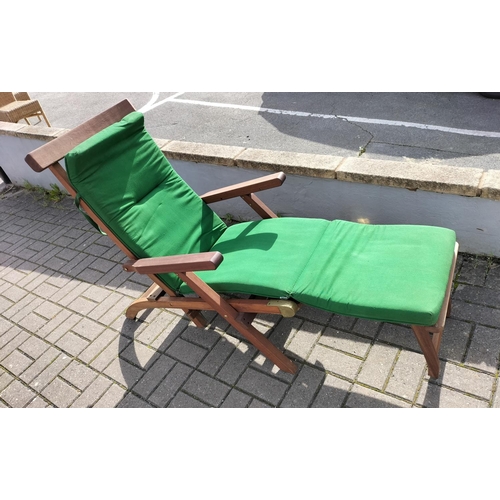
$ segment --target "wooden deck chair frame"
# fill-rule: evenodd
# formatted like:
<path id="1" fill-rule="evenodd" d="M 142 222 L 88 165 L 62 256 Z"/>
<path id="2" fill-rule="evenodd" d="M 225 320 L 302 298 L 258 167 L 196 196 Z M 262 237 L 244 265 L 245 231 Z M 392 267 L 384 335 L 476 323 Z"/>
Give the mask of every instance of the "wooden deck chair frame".
<path id="1" fill-rule="evenodd" d="M 89 216 L 125 254 L 129 259 L 123 266 L 126 271 L 148 275 L 154 284 L 128 307 L 126 316 L 133 320 L 141 310 L 156 308 L 181 309 L 196 326 L 203 328 L 208 324 L 200 311 L 216 311 L 267 358 L 283 371 L 294 374 L 297 369 L 297 365 L 251 324 L 255 316 L 262 313 L 293 317 L 301 305 L 291 300 L 272 300 L 258 297 L 225 299 L 196 275 L 196 271 L 215 270 L 224 257 L 218 252 L 208 252 L 195 254 L 141 259 L 137 259 L 116 237 L 82 199 L 81 206 Z M 124 100 L 79 126 L 28 154 L 25 160 L 34 171 L 39 172 L 49 169 L 61 183 L 71 196 L 75 197 L 76 193 L 69 181 L 65 170 L 59 162 L 77 145 L 136 110 L 128 100 Z M 278 216 L 258 198 L 254 193 L 280 186 L 285 180 L 284 173 L 276 173 L 253 180 L 206 193 L 200 197 L 207 204 L 240 196 L 261 218 L 274 218 Z M 451 309 L 451 292 L 458 249 L 456 244 L 445 297 L 438 322 L 430 327 L 411 325 L 412 329 L 421 348 L 427 363 L 429 376 L 436 379 L 439 375 L 440 367 L 438 354 L 446 319 Z M 196 293 L 198 297 L 187 297 L 179 296 L 155 276 L 163 273 L 174 273 Z"/>

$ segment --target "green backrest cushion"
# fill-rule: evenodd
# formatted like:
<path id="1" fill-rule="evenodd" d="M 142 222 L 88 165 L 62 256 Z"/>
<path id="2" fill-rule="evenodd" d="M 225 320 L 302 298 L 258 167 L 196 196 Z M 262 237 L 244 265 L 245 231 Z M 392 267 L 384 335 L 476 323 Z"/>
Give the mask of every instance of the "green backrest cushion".
<path id="1" fill-rule="evenodd" d="M 220 219 L 181 178 L 173 169 L 155 142 L 144 127 L 144 116 L 138 112 L 132 112 L 123 119 L 91 137 L 72 150 L 65 158 L 67 172 L 71 183 L 81 197 L 125 246 L 138 258 L 155 257 L 208 251 L 224 232 L 227 227 Z M 158 275 L 168 286 L 176 290 L 181 282 L 174 274 Z"/>

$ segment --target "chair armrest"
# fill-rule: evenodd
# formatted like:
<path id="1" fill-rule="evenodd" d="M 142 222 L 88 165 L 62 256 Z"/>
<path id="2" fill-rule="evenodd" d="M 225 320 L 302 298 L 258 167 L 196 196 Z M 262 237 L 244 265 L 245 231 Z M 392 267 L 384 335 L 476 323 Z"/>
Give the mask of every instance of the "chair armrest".
<path id="1" fill-rule="evenodd" d="M 132 272 L 134 271 L 140 274 L 183 273 L 188 272 L 208 270 L 215 270 L 223 260 L 223 255 L 219 252 L 207 252 L 203 253 L 180 255 L 152 258 L 147 258 L 136 260 L 129 260 L 123 264 L 124 271 Z"/>
<path id="2" fill-rule="evenodd" d="M 199 197 L 207 204 L 232 198 L 247 195 L 280 186 L 282 185 L 286 178 L 285 174 L 283 172 L 279 172 L 256 179 L 223 188 L 206 193 Z"/>

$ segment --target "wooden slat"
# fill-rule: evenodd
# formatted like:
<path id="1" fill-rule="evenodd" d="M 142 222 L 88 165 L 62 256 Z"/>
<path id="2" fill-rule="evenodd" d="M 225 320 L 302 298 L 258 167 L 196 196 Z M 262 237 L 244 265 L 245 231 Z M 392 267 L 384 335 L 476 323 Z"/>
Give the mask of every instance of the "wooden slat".
<path id="1" fill-rule="evenodd" d="M 145 258 L 137 260 L 130 260 L 123 264 L 124 270 L 130 272 L 136 272 L 140 274 L 154 274 L 173 273 L 195 271 L 214 270 L 219 266 L 223 259 L 221 252 L 205 252 L 203 253 L 188 254 L 150 258 Z"/>
<path id="2" fill-rule="evenodd" d="M 251 193 L 252 194 L 240 196 L 261 218 L 266 219 L 277 218 L 277 215 L 261 200 L 255 194 Z"/>
<path id="3" fill-rule="evenodd" d="M 201 198 L 207 204 L 245 195 L 281 186 L 286 178 L 285 174 L 282 172 L 273 174 L 230 186 L 205 193 Z"/>
<path id="4" fill-rule="evenodd" d="M 26 163 L 36 172 L 40 172 L 47 168 L 54 163 L 59 161 L 66 156 L 66 154 L 79 144 L 114 123 L 120 120 L 135 109 L 128 100 L 124 100 L 119 103 L 63 135 L 45 144 L 27 155 L 25 159 Z"/>

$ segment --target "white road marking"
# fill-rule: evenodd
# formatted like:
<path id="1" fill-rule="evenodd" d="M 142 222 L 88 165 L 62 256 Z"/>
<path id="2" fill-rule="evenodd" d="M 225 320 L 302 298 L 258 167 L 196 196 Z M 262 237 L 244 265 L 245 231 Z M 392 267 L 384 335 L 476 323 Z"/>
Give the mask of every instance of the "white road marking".
<path id="1" fill-rule="evenodd" d="M 158 92 L 154 92 L 152 97 L 148 103 L 139 110 L 140 112 L 145 113 L 169 101 L 175 100 L 174 99 L 178 96 L 184 94 L 184 92 L 179 92 L 169 97 L 158 102 L 156 102 L 158 98 L 160 93 Z"/>
<path id="2" fill-rule="evenodd" d="M 164 100 L 157 103 L 150 107 L 150 110 L 168 101 L 173 101 L 180 103 L 212 107 L 234 109 L 296 116 L 301 117 L 307 117 L 327 119 L 339 119 L 355 123 L 362 123 L 424 129 L 464 135 L 494 138 L 500 138 L 500 132 L 485 131 L 454 128 L 436 125 L 432 125 L 409 122 L 359 117 L 313 113 L 266 108 L 255 106 L 241 105 L 225 103 L 210 102 L 186 99 L 179 99 L 176 97 L 184 93 L 182 92 L 174 95 Z"/>
<path id="3" fill-rule="evenodd" d="M 140 109 L 138 111 L 143 113 L 147 112 L 156 101 L 158 98 L 160 94 L 159 92 L 153 92 L 153 94 L 149 102 Z"/>

